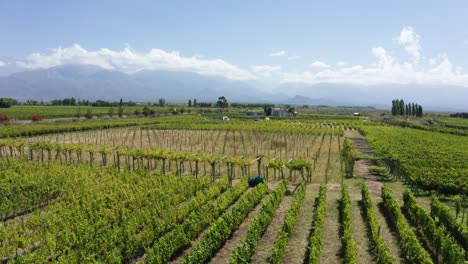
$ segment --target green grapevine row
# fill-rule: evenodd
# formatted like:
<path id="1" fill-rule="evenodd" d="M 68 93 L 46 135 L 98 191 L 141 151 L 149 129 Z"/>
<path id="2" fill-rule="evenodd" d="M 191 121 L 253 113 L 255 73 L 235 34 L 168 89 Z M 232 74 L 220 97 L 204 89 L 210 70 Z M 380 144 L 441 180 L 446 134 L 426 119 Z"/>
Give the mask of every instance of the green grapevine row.
<path id="1" fill-rule="evenodd" d="M 33 124 L 29 125 L 10 125 L 0 126 L 0 138 L 33 136 L 54 133 L 58 133 L 91 130 L 112 128 L 119 127 L 143 125 L 147 125 L 156 123 L 158 119 L 138 118 L 132 118 L 128 119 L 122 119 L 100 120 L 58 123 Z"/>
<path id="2" fill-rule="evenodd" d="M 195 210 L 187 216 L 182 223 L 176 226 L 169 232 L 160 237 L 147 251 L 147 256 L 145 261 L 152 264 L 159 263 L 167 263 L 176 252 L 182 248 L 190 245 L 191 241 L 197 237 L 212 221 L 227 209 L 227 207 L 235 202 L 247 188 L 247 183 L 243 181 L 227 191 L 221 196 L 214 200 L 202 206 Z"/>
<path id="3" fill-rule="evenodd" d="M 326 185 L 322 184 L 319 190 L 319 195 L 316 204 L 316 211 L 314 214 L 314 218 L 312 226 L 312 234 L 310 240 L 309 246 L 310 250 L 308 258 L 308 263 L 316 264 L 320 264 L 320 259 L 321 251 L 323 244 L 323 227 L 325 222 L 326 210 Z"/>
<path id="4" fill-rule="evenodd" d="M 428 264 L 433 263 L 430 256 L 424 249 L 409 225 L 406 221 L 400 209 L 400 205 L 389 188 L 383 185 L 382 190 L 382 194 L 381 194 L 385 208 L 389 218 L 393 222 L 396 227 L 400 240 L 400 247 L 406 256 L 409 263 L 422 264 Z"/>
<path id="5" fill-rule="evenodd" d="M 113 169 L 89 168 L 82 166 L 75 166 L 65 167 L 52 163 L 42 167 L 63 167 L 75 186 L 74 190 L 67 193 L 64 198 L 42 210 L 36 210 L 24 221 L 10 221 L 0 227 L 2 236 L 9 243 L 2 243 L 0 250 L 4 256 L 10 256 L 19 249 L 24 252 L 20 258 L 26 260 L 32 260 L 43 259 L 47 256 L 53 259 L 61 259 L 80 262 L 90 258 L 98 260 L 111 262 L 131 258 L 136 252 L 151 244 L 155 239 L 154 235 L 163 231 L 164 227 L 168 227 L 170 222 L 175 224 L 191 210 L 190 206 L 204 201 L 206 197 L 217 195 L 205 188 L 211 185 L 209 178 L 197 180 L 192 177 L 181 178 L 174 176 L 161 177 L 157 175 L 139 172 L 117 172 Z M 219 191 L 226 186 L 227 181 L 212 186 L 213 190 Z M 199 194 L 201 190 L 203 195 Z"/>
<path id="6" fill-rule="evenodd" d="M 110 155 L 114 163 L 114 167 L 120 170 L 124 168 L 131 170 L 137 170 L 141 169 L 150 170 L 156 170 L 158 163 L 162 174 L 166 174 L 168 170 L 168 163 L 173 162 L 176 166 L 176 171 L 178 175 L 182 175 L 183 165 L 185 162 L 189 162 L 191 166 L 192 172 L 195 176 L 199 175 L 200 163 L 210 163 L 212 180 L 214 180 L 216 168 L 216 165 L 223 163 L 229 168 L 228 175 L 232 181 L 233 176 L 232 169 L 236 166 L 242 170 L 243 176 L 247 175 L 248 170 L 255 160 L 260 168 L 263 155 L 253 158 L 233 156 L 227 155 L 223 157 L 214 154 L 198 153 L 192 153 L 184 151 L 179 152 L 160 149 L 147 148 L 131 149 L 127 147 L 122 147 L 112 148 L 108 146 L 98 146 L 91 144 L 78 144 L 52 143 L 39 141 L 28 143 L 26 141 L 14 140 L 0 140 L 0 150 L 3 148 L 12 148 L 16 151 L 9 155 L 13 155 L 17 152 L 25 156 L 31 160 L 36 156 L 37 160 L 44 162 L 44 155 L 47 154 L 46 161 L 59 160 L 62 164 L 64 158 L 66 163 L 70 163 L 74 159 L 79 163 L 84 162 L 82 155 L 84 152 L 89 153 L 89 165 L 93 166 L 95 154 L 101 155 L 101 166 L 111 165 L 107 161 Z M 310 181 L 312 167 L 311 162 L 307 160 L 299 159 L 294 159 L 287 162 L 279 159 L 270 161 L 267 168 L 271 168 L 282 171 L 284 166 L 291 171 L 300 171 L 303 179 L 307 171 L 307 177 Z"/>
<path id="7" fill-rule="evenodd" d="M 34 207 L 50 203 L 54 199 L 56 199 L 66 194 L 73 186 L 72 182 L 61 166 L 52 166 L 46 170 L 42 167 L 32 163 L 27 163 L 20 159 L 13 159 L 7 160 L 1 159 L 0 162 L 0 217 L 2 221 L 15 216 L 24 212 L 32 210 Z"/>
<path id="8" fill-rule="evenodd" d="M 389 264 L 394 263 L 394 258 L 388 246 L 380 235 L 379 233 L 380 225 L 377 219 L 376 212 L 372 207 L 372 203 L 368 189 L 366 184 L 364 183 L 361 191 L 362 195 L 362 201 L 364 209 L 364 213 L 366 217 L 366 220 L 370 228 L 372 239 L 376 249 L 377 253 L 377 264 Z"/>
<path id="9" fill-rule="evenodd" d="M 296 221 L 302 206 L 303 199 L 305 196 L 306 190 L 306 186 L 303 182 L 297 190 L 294 199 L 293 203 L 287 212 L 285 216 L 284 223 L 281 230 L 278 233 L 277 238 L 273 246 L 272 251 L 272 255 L 268 258 L 268 263 L 281 263 L 286 253 L 292 233 L 294 230 L 296 225 Z"/>
<path id="10" fill-rule="evenodd" d="M 240 120 L 234 119 L 227 122 L 216 120 L 202 120 L 198 117 L 188 119 L 187 117 L 183 118 L 177 117 L 169 117 L 165 118 L 159 118 L 159 122 L 145 127 L 150 128 L 167 130 L 178 129 L 203 130 L 214 130 L 237 131 L 251 131 L 272 132 L 276 132 L 296 134 L 319 135 L 338 135 L 343 136 L 345 131 L 338 125 L 326 125 L 320 124 L 315 121 L 312 122 L 304 120 L 294 122 L 291 120 L 273 120 L 258 122 L 253 122 L 250 120 Z"/>
<path id="11" fill-rule="evenodd" d="M 232 264 L 243 263 L 249 262 L 257 247 L 259 242 L 267 228 L 271 222 L 274 216 L 275 212 L 281 201 L 285 193 L 286 189 L 284 182 L 281 182 L 277 188 L 269 195 L 268 199 L 263 202 L 259 212 L 252 220 L 247 231 L 246 237 L 241 241 L 237 244 L 230 256 L 229 262 Z"/>
<path id="12" fill-rule="evenodd" d="M 446 126 L 448 125 L 443 126 L 425 125 L 417 124 L 407 121 L 387 121 L 388 124 L 395 126 L 405 127 L 410 128 L 427 131 L 442 133 L 455 135 L 464 136 L 468 136 L 468 131 L 467 131 L 462 128 L 458 127 L 454 127 Z"/>
<path id="13" fill-rule="evenodd" d="M 406 190 L 403 195 L 404 203 L 404 208 L 408 214 L 411 220 L 421 227 L 422 231 L 431 244 L 433 249 L 434 249 L 437 257 L 442 259 L 443 263 L 465 263 L 465 252 L 451 236 L 445 234 L 445 231 L 443 227 L 437 227 L 434 221 L 426 210 L 420 206 L 418 204 L 413 194 L 408 190 Z"/>
<path id="14" fill-rule="evenodd" d="M 340 211 L 341 224 L 342 230 L 342 235 L 341 239 L 343 248 L 343 255 L 344 263 L 358 263 L 358 256 L 357 252 L 356 243 L 353 236 L 352 227 L 352 220 L 351 203 L 347 186 L 343 185 L 341 190 Z"/>
<path id="15" fill-rule="evenodd" d="M 404 180 L 412 184 L 415 188 L 419 188 L 427 190 L 435 190 L 447 194 L 463 194 L 467 192 L 468 188 L 468 150 L 468 137 L 457 136 L 405 128 L 381 127 L 363 127 L 362 130 L 374 151 L 379 156 L 385 158 L 393 173 Z"/>
<path id="16" fill-rule="evenodd" d="M 456 239 L 466 252 L 468 252 L 468 229 L 461 224 L 453 215 L 448 207 L 444 205 L 435 197 L 433 197 L 431 203 L 431 215 L 436 221 L 441 223 L 446 229 L 448 233 Z"/>
<path id="17" fill-rule="evenodd" d="M 268 187 L 264 184 L 259 184 L 252 191 L 241 197 L 239 201 L 233 206 L 231 211 L 226 212 L 214 222 L 213 222 L 208 230 L 197 244 L 193 247 L 191 252 L 183 258 L 182 263 L 204 263 L 218 250 L 234 231 L 237 230 L 240 225 L 247 216 L 248 214 L 260 201 L 266 193 Z"/>

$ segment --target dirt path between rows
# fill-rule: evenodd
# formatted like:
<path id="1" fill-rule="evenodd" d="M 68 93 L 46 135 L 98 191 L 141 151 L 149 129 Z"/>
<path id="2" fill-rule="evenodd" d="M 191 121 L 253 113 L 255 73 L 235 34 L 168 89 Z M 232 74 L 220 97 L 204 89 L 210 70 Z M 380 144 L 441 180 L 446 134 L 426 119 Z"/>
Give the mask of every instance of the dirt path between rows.
<path id="1" fill-rule="evenodd" d="M 372 247 L 369 234 L 369 230 L 367 225 L 361 204 L 362 197 L 361 196 L 361 185 L 359 182 L 355 182 L 355 184 L 351 184 L 348 186 L 349 190 L 351 209 L 353 216 L 352 228 L 353 236 L 355 240 L 358 253 L 358 263 L 374 263 L 374 256 L 372 252 Z"/>
<path id="2" fill-rule="evenodd" d="M 268 199 L 269 195 L 267 193 L 262 199 L 259 204 L 257 204 L 255 208 L 250 212 L 238 229 L 234 232 L 230 238 L 226 240 L 224 244 L 217 252 L 210 262 L 214 264 L 221 263 L 229 263 L 229 258 L 237 243 L 244 239 L 247 233 L 249 225 L 253 219 L 259 212 L 261 207 L 264 200 Z M 173 262 L 176 263 L 178 262 Z"/>
<path id="3" fill-rule="evenodd" d="M 175 259 L 170 262 L 171 263 L 180 263 L 185 256 L 190 253 L 193 247 L 200 242 L 200 241 L 208 230 L 209 230 L 210 226 L 208 226 L 200 233 L 199 234 L 195 240 L 193 240 L 191 246 L 188 247 L 184 249 L 183 250 Z M 241 197 L 245 195 L 253 189 L 247 188 L 243 193 L 237 200 L 237 201 L 230 205 L 226 210 L 226 212 L 231 212 L 234 205 L 237 204 L 237 203 Z M 144 261 L 140 261 L 137 263 L 141 263 Z"/>
<path id="4" fill-rule="evenodd" d="M 284 223 L 284 218 L 286 213 L 289 209 L 291 205 L 294 200 L 294 196 L 284 196 L 277 209 L 271 223 L 270 224 L 259 242 L 257 249 L 254 255 L 253 255 L 250 263 L 264 264 L 268 264 L 268 258 L 271 254 L 272 249 L 275 241 L 276 241 L 278 232 L 282 227 Z"/>
<path id="5" fill-rule="evenodd" d="M 341 263 L 342 260 L 340 252 L 341 248 L 341 242 L 339 234 L 340 225 L 339 222 L 339 218 L 338 201 L 341 195 L 341 185 L 335 184 L 327 184 L 326 214 L 323 233 L 323 245 L 321 254 L 320 259 L 320 263 Z"/>
<path id="6" fill-rule="evenodd" d="M 319 184 L 309 184 L 306 188 L 306 192 L 300 212 L 297 219 L 296 226 L 292 234 L 287 253 L 283 261 L 284 264 L 295 263 L 303 263 L 306 258 L 307 249 L 309 244 L 309 238 L 312 226 L 313 219 L 315 198 L 317 197 L 319 188 Z"/>
<path id="7" fill-rule="evenodd" d="M 365 182 L 368 188 L 371 198 L 374 211 L 375 210 L 378 221 L 380 225 L 380 235 L 388 246 L 397 263 L 404 263 L 404 259 L 402 258 L 397 235 L 395 231 L 389 225 L 389 223 L 380 209 L 382 201 L 381 196 L 381 191 L 383 183 L 379 181 L 376 176 L 369 173 L 369 169 L 372 165 L 370 161 L 366 160 L 358 160 L 355 164 L 355 174 L 357 178 L 362 178 Z M 366 141 L 359 140 L 359 147 L 362 149 L 369 149 Z M 362 251 L 361 245 L 359 245 L 359 241 L 362 231 L 360 231 L 355 236 L 356 241 L 358 244 L 358 250 Z M 368 227 L 365 218 L 355 215 L 354 218 L 361 217 L 365 225 L 367 231 Z M 371 242 L 369 246 L 371 249 L 370 253 L 374 254 L 373 259 L 375 259 L 375 252 L 373 252 L 373 246 Z M 362 137 L 353 133 L 351 139 Z M 353 190 L 351 194 L 358 192 Z M 355 232 L 358 232 L 356 225 Z M 370 238 L 368 233 L 368 238 Z"/>

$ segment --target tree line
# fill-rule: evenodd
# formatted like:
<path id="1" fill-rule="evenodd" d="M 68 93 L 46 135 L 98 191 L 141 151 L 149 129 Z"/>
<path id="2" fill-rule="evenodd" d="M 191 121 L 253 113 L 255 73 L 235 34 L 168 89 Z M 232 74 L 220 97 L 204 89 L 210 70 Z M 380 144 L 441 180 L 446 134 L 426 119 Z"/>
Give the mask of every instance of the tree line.
<path id="1" fill-rule="evenodd" d="M 8 108 L 15 104 L 17 104 L 17 101 L 11 98 L 0 98 L 0 108 Z"/>
<path id="2" fill-rule="evenodd" d="M 416 103 L 407 103 L 406 105 L 403 99 L 394 99 L 396 100 L 392 100 L 392 107 L 391 111 L 393 116 L 399 116 L 397 115 L 404 116 L 411 116 L 422 117 L 423 115 L 423 110 L 422 106 Z"/>

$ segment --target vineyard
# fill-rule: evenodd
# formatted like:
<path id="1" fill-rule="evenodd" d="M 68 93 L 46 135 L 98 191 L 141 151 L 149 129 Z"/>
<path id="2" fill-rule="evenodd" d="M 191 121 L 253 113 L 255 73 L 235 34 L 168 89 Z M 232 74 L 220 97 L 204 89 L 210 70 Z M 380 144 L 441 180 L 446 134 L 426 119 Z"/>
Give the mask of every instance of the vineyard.
<path id="1" fill-rule="evenodd" d="M 373 148 L 376 154 L 388 159 L 387 162 L 397 176 L 417 187 L 426 190 L 434 190 L 448 194 L 465 194 L 468 189 L 468 147 L 468 138 L 463 136 L 458 136 L 399 128 L 367 127 L 362 129 Z"/>
<path id="2" fill-rule="evenodd" d="M 29 119 L 32 113 L 40 115 L 44 118 L 51 118 L 74 117 L 80 113 L 84 116 L 85 113 L 90 109 L 94 115 L 108 115 L 110 107 L 102 107 L 80 106 L 44 106 L 22 105 L 15 105 L 9 108 L 5 109 L 3 108 L 1 112 L 8 115 L 12 118 L 21 119 Z M 124 108 L 124 114 L 127 115 L 133 114 L 134 110 L 143 108 L 134 106 L 128 107 L 128 106 Z M 116 114 L 117 112 L 117 107 L 113 107 Z"/>
<path id="3" fill-rule="evenodd" d="M 63 123 L 1 126 L 0 131 L 0 256 L 2 263 L 338 263 L 465 263 L 468 259 L 468 215 L 466 211 L 468 143 L 466 137 L 437 132 L 364 123 L 358 120 L 305 118 L 262 121 L 238 119 L 224 122 L 198 116 L 168 116 L 155 118 L 98 120 Z M 263 182 L 253 187 L 248 179 L 259 175 L 264 176 Z"/>

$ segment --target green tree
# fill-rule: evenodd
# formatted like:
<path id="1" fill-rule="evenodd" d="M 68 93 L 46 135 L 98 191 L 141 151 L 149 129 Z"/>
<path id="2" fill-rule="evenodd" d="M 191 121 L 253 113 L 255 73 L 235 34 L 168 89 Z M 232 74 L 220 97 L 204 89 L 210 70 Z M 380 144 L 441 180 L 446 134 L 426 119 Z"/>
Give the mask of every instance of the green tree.
<path id="1" fill-rule="evenodd" d="M 188 107 L 192 107 L 192 101 L 190 98 L 188 102 Z"/>
<path id="2" fill-rule="evenodd" d="M 142 113 L 143 113 L 145 117 L 149 116 L 151 113 L 151 109 L 147 106 L 146 105 L 143 109 Z"/>
<path id="3" fill-rule="evenodd" d="M 123 101 L 121 97 L 119 104 L 118 111 L 118 116 L 121 117 L 122 117 L 124 113 L 123 106 Z"/>
<path id="4" fill-rule="evenodd" d="M 220 96 L 218 99 L 217 104 L 216 102 L 217 107 L 223 108 L 227 108 L 229 105 L 227 99 L 226 100 L 225 96 Z"/>
<path id="5" fill-rule="evenodd" d="M 197 101 L 195 98 L 193 101 L 193 106 L 196 107 L 197 107 Z"/>
<path id="6" fill-rule="evenodd" d="M 405 115 L 405 104 L 403 99 L 401 99 L 400 102 L 400 113 L 398 114 L 402 115 Z"/>
<path id="7" fill-rule="evenodd" d="M 395 100 L 392 100 L 392 107 L 391 111 L 393 116 L 397 115 L 397 100 L 393 99 Z"/>
<path id="8" fill-rule="evenodd" d="M 14 104 L 15 100 L 11 98 L 0 98 L 0 108 L 9 108 Z"/>
<path id="9" fill-rule="evenodd" d="M 160 98 L 159 101 L 159 106 L 161 107 L 165 107 L 166 105 L 166 100 L 164 98 Z"/>

